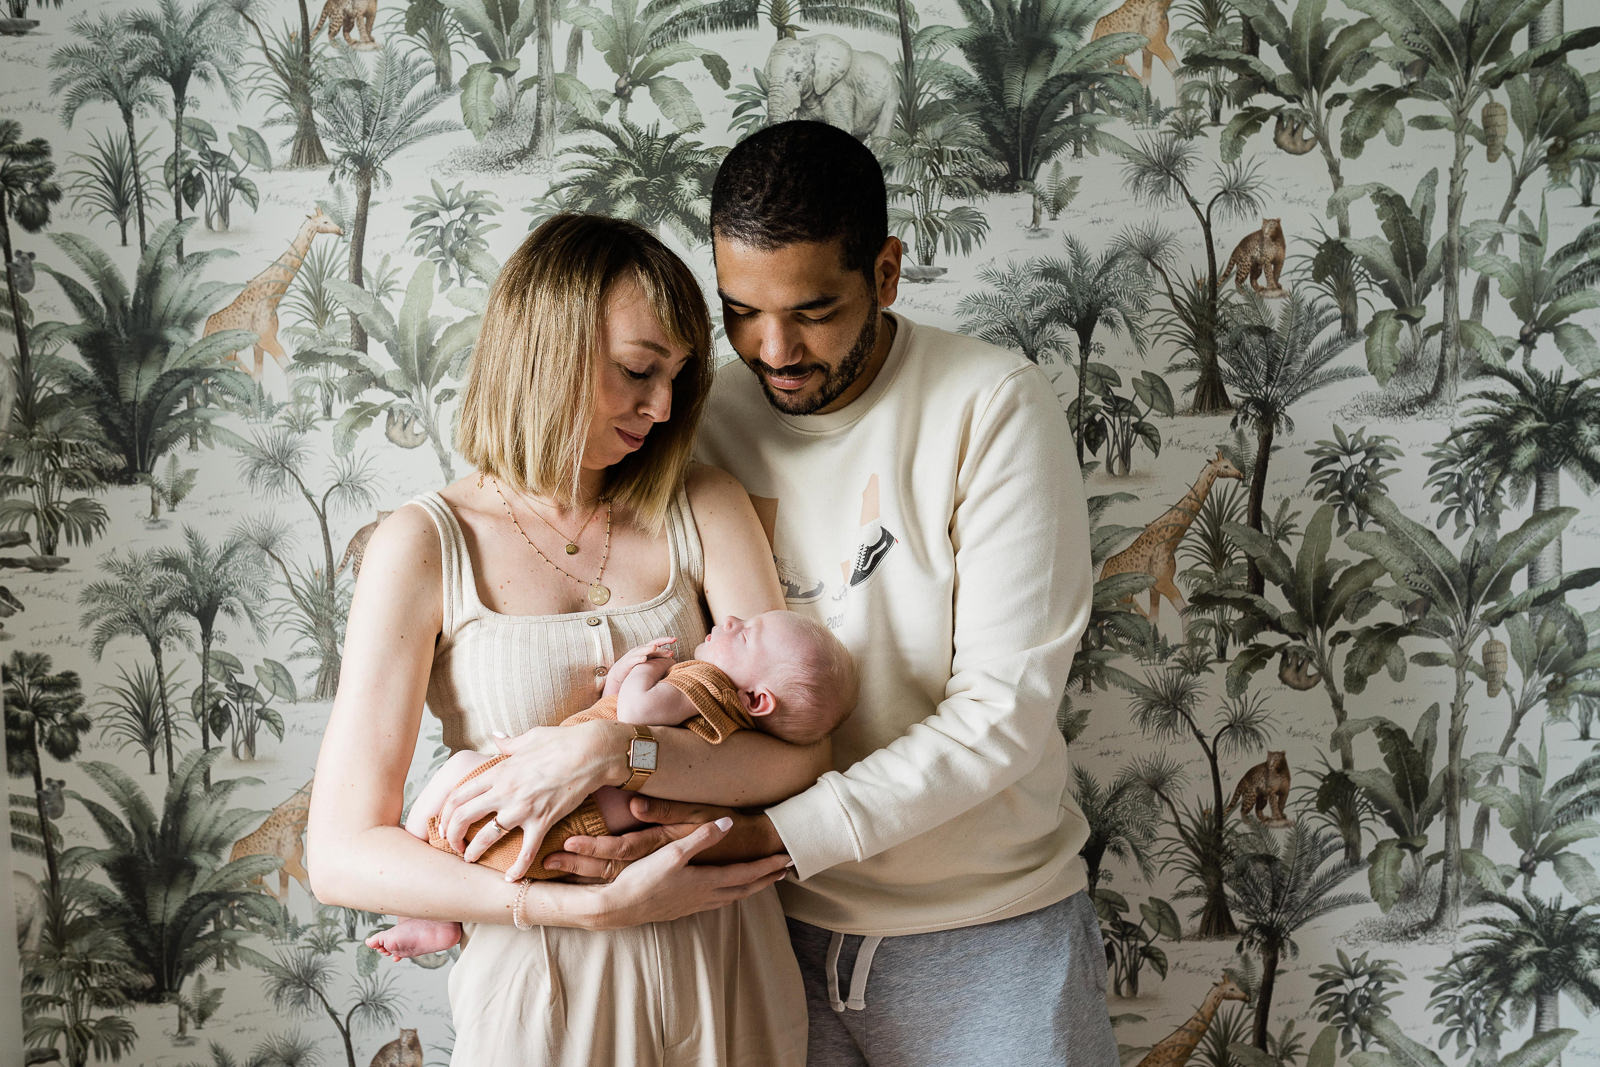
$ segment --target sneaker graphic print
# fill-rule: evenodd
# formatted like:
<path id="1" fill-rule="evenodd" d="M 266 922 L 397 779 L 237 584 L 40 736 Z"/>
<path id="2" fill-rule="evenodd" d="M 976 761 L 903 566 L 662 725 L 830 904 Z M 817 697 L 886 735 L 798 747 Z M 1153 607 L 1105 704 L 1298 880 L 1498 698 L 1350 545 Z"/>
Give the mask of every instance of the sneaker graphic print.
<path id="1" fill-rule="evenodd" d="M 868 581 L 900 539 L 882 524 L 879 496 L 879 476 L 874 474 L 869 477 L 861 495 L 861 507 L 857 543 L 852 556 L 839 561 L 840 585 L 830 587 L 825 579 L 817 577 L 794 558 L 774 550 L 774 558 L 785 597 L 791 604 L 811 602 L 823 599 L 836 603 L 842 602 L 852 589 Z M 770 544 L 774 544 L 779 500 L 752 495 L 751 499 Z M 838 620 L 830 618 L 827 623 L 831 626 Z"/>

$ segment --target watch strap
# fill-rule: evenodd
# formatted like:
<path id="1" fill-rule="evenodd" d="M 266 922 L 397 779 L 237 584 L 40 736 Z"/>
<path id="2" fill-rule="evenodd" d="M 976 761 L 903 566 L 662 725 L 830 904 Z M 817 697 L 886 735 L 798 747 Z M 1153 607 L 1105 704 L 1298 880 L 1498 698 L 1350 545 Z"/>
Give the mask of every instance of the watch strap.
<path id="1" fill-rule="evenodd" d="M 628 751 L 629 766 L 631 773 L 629 778 L 622 784 L 621 788 L 628 791 L 637 791 L 641 789 L 655 769 L 652 761 L 652 766 L 639 766 L 634 761 L 635 744 L 641 741 L 648 742 L 659 750 L 652 731 L 647 726 L 640 724 L 633 724 L 634 736 L 629 740 Z"/>

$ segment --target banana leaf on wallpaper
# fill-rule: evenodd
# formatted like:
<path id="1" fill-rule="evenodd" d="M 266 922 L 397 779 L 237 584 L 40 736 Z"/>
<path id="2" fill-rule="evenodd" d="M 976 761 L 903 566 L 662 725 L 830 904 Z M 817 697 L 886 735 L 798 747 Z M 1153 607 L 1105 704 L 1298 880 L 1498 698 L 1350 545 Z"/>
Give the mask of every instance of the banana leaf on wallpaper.
<path id="1" fill-rule="evenodd" d="M 0 31 L 0 247 L 6 266 L 0 404 L 0 580 L 11 862 L 29 1063 L 421 1065 L 447 1062 L 446 956 L 389 964 L 362 943 L 386 918 L 318 904 L 308 890 L 303 839 L 315 752 L 339 671 L 343 620 L 366 538 L 409 497 L 468 472 L 451 447 L 458 394 L 494 272 L 531 225 L 562 208 L 631 216 L 681 251 L 711 291 L 707 189 L 726 147 L 771 120 L 820 117 L 864 138 L 884 163 L 908 264 L 898 310 L 1020 351 L 1054 379 L 1089 491 L 1097 581 L 1091 624 L 1058 713 L 1077 765 L 1068 787 L 1093 826 L 1083 854 L 1106 942 L 1108 1001 L 1126 1064 L 1152 1067 L 1600 1063 L 1600 509 L 1600 293 L 1600 20 L 1591 4 L 1558 0 L 840 0 L 163 0 L 44 4 L 10 0 Z M 413 782 L 444 754 L 433 730 L 419 744 Z"/>

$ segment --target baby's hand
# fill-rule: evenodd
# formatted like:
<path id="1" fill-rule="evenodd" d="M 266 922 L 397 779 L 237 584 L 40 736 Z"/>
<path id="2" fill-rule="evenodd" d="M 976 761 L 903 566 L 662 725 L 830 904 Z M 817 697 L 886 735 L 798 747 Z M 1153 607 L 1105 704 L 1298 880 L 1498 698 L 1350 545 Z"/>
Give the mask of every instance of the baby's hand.
<path id="1" fill-rule="evenodd" d="M 616 661 L 608 673 L 603 692 L 606 696 L 615 696 L 630 671 L 651 660 L 670 661 L 674 658 L 675 637 L 661 637 L 630 650 Z"/>

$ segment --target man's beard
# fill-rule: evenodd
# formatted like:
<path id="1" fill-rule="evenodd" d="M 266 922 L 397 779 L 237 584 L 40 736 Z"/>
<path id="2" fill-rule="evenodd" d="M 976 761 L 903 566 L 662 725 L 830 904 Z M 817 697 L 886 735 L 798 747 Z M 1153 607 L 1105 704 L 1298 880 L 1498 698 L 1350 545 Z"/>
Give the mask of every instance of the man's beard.
<path id="1" fill-rule="evenodd" d="M 807 415 L 816 413 L 842 396 L 863 372 L 877 343 L 881 309 L 874 293 L 867 317 L 850 350 L 837 366 L 831 368 L 821 363 L 806 363 L 784 368 L 783 377 L 798 376 L 814 371 L 821 373 L 821 385 L 815 394 L 795 396 L 776 392 L 766 380 L 772 371 L 759 361 L 751 365 L 770 405 L 783 413 L 791 415 Z"/>

